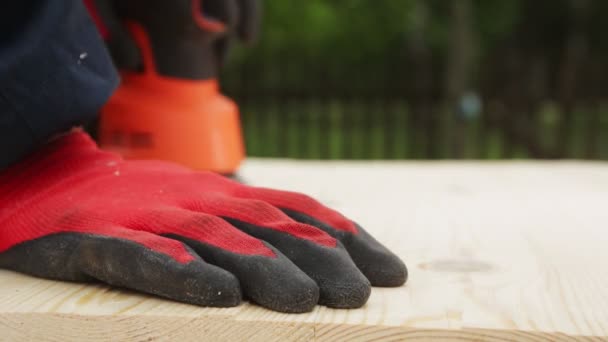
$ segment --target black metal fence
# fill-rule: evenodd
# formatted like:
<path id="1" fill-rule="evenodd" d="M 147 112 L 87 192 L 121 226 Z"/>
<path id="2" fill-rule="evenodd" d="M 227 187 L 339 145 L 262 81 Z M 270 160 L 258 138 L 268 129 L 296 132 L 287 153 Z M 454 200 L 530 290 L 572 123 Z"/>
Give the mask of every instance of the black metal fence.
<path id="1" fill-rule="evenodd" d="M 564 116 L 553 103 L 547 103 L 538 111 L 530 114 L 509 112 L 499 103 L 488 103 L 487 108 L 476 118 L 465 119 L 451 111 L 433 106 L 422 116 L 412 110 L 412 106 L 405 99 L 399 100 L 377 98 L 355 99 L 323 99 L 317 98 L 285 99 L 270 96 L 253 100 L 241 100 L 242 121 L 248 154 L 252 156 L 315 159 L 458 159 L 545 158 L 608 159 L 608 108 L 600 103 L 578 107 L 565 127 Z"/>
<path id="2" fill-rule="evenodd" d="M 247 149 L 249 156 L 315 159 L 449 159 L 554 158 L 608 159 L 608 102 L 601 92 L 588 92 L 588 96 L 567 96 L 565 101 L 557 96 L 536 93 L 529 89 L 530 80 L 523 76 L 527 72 L 519 71 L 512 77 L 500 78 L 472 94 L 466 93 L 450 101 L 437 90 L 418 91 L 403 79 L 409 75 L 416 75 L 416 70 L 408 63 L 395 63 L 389 68 L 379 68 L 377 63 L 344 66 L 332 75 L 327 69 L 331 63 L 323 65 L 310 60 L 310 67 L 305 67 L 306 77 L 289 79 L 292 67 L 287 56 L 277 56 L 268 58 L 268 64 L 260 63 L 243 64 L 240 68 L 229 70 L 224 83 L 225 91 L 239 103 Z M 360 77 L 347 83 L 340 73 L 356 69 Z M 468 114 L 464 108 L 471 97 L 479 102 L 479 108 Z M 270 82 L 262 75 L 269 69 L 278 76 Z"/>

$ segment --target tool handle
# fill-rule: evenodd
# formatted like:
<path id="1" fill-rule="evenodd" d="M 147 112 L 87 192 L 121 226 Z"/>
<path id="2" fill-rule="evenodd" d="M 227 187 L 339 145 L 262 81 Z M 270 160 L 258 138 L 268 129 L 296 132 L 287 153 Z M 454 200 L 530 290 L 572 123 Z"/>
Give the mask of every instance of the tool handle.
<path id="1" fill-rule="evenodd" d="M 259 12 L 256 2 L 252 0 L 116 0 L 113 5 L 120 20 L 124 22 L 140 53 L 140 71 L 146 74 L 196 80 L 216 78 L 227 52 L 228 42 L 234 35 L 249 42 L 256 36 L 259 19 Z"/>

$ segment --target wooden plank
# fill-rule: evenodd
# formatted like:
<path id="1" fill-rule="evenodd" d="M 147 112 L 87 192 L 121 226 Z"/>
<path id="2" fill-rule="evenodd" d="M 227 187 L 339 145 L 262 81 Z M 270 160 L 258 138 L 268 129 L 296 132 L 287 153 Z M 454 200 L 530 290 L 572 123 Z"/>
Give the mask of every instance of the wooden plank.
<path id="1" fill-rule="evenodd" d="M 242 177 L 257 184 L 308 192 L 356 219 L 404 259 L 410 268 L 410 280 L 406 286 L 394 289 L 375 288 L 367 306 L 357 310 L 334 310 L 319 306 L 312 313 L 293 315 L 276 313 L 248 304 L 228 309 L 200 308 L 103 286 L 56 282 L 33 278 L 0 270 L 0 340 L 72 341 L 83 340 L 243 340 L 277 341 L 292 340 L 342 341 L 347 340 L 480 340 L 505 341 L 608 340 L 608 276 L 606 244 L 608 240 L 608 164 L 571 162 L 469 163 L 438 162 L 430 163 L 333 163 L 251 160 L 242 169 Z"/>

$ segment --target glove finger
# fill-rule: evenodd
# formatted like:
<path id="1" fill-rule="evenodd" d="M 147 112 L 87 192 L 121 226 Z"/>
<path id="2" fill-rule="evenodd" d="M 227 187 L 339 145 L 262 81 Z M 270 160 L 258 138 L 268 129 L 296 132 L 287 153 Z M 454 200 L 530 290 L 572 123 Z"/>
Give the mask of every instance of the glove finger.
<path id="1" fill-rule="evenodd" d="M 313 198 L 299 193 L 262 188 L 248 187 L 244 186 L 233 193 L 236 197 L 257 199 L 267 202 L 277 207 L 294 220 L 317 227 L 342 242 L 344 246 L 359 269 L 369 280 L 373 286 L 383 286 L 390 287 L 403 285 L 407 279 L 407 269 L 404 263 L 393 253 L 375 239 L 361 227 L 337 212 L 324 206 Z"/>
<path id="2" fill-rule="evenodd" d="M 407 269 L 403 261 L 379 242 L 359 225 L 355 223 L 356 233 L 345 232 L 334 228 L 321 221 L 300 212 L 287 209 L 282 209 L 287 215 L 297 221 L 315 226 L 325 231 L 342 242 L 357 266 L 361 271 L 370 281 L 373 286 L 386 287 L 394 287 L 403 285 L 406 282 L 408 274 Z"/>
<path id="3" fill-rule="evenodd" d="M 238 278 L 245 296 L 257 304 L 276 311 L 295 313 L 311 311 L 318 302 L 319 290 L 315 282 L 311 279 L 287 258 L 272 246 L 240 231 L 221 218 L 179 208 L 166 207 L 143 210 L 146 214 L 122 223 L 132 229 L 143 230 L 184 242 L 206 261 L 229 271 Z"/>
<path id="4" fill-rule="evenodd" d="M 16 271 L 40 277 L 69 281 L 87 281 L 98 280 L 113 286 L 122 287 L 192 304 L 204 306 L 229 307 L 238 305 L 241 300 L 241 292 L 237 278 L 228 272 L 205 262 L 190 249 L 181 242 L 144 232 L 134 231 L 119 227 L 103 227 L 103 234 L 92 232 L 66 232 L 49 235 L 22 243 L 13 247 L 0 255 L 0 267 L 12 269 Z"/>
<path id="5" fill-rule="evenodd" d="M 317 283 L 320 289 L 319 304 L 337 308 L 357 308 L 365 304 L 371 292 L 371 286 L 369 282 L 352 261 L 347 252 L 341 244 L 324 232 L 312 226 L 295 222 L 275 207 L 261 201 L 233 198 L 221 195 L 195 200 L 185 206 L 188 209 L 222 217 L 236 227 L 250 235 L 268 242 L 282 252 L 298 267 Z"/>

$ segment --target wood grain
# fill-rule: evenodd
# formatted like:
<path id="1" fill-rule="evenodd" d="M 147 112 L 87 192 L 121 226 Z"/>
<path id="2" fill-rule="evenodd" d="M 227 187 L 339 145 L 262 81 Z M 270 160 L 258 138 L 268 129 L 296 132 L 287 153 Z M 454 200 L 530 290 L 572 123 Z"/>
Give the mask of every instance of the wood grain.
<path id="1" fill-rule="evenodd" d="M 248 304 L 228 309 L 199 308 L 104 286 L 56 282 L 33 278 L 0 270 L 0 340 L 65 341 L 93 340 L 134 341 L 160 340 L 269 341 L 307 341 L 440 340 L 537 341 L 608 340 L 608 180 L 608 164 L 564 162 L 458 163 L 446 162 L 424 163 L 330 163 L 251 160 L 242 169 L 242 176 L 252 183 L 301 191 L 314 195 L 358 221 L 405 260 L 410 270 L 410 280 L 405 287 L 390 289 L 375 288 L 367 305 L 359 310 L 334 310 L 319 306 L 309 314 L 293 315 L 276 313 Z"/>

